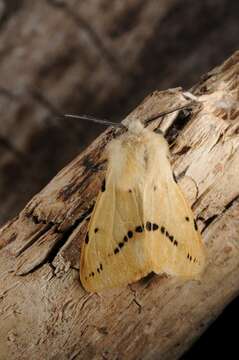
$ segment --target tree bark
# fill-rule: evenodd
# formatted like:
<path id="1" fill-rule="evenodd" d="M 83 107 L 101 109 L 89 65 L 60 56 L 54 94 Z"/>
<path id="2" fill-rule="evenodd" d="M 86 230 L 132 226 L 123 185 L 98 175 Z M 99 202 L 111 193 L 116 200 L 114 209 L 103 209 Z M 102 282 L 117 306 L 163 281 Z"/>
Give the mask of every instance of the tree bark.
<path id="1" fill-rule="evenodd" d="M 0 347 L 1 359 L 164 359 L 175 359 L 185 352 L 222 310 L 238 293 L 239 259 L 238 255 L 239 237 L 239 180 L 239 92 L 238 87 L 239 53 L 238 51 L 221 66 L 208 73 L 192 90 L 198 104 L 189 111 L 184 111 L 154 121 L 151 125 L 152 130 L 160 126 L 170 144 L 174 172 L 193 209 L 206 246 L 207 265 L 200 281 L 182 281 L 174 277 L 152 275 L 128 287 L 105 292 L 101 296 L 86 293 L 81 286 L 78 273 L 80 246 L 86 230 L 86 218 L 90 213 L 104 173 L 106 164 L 103 153 L 105 146 L 114 136 L 118 136 L 119 130 L 109 128 L 80 155 L 69 164 L 38 194 L 34 197 L 18 216 L 1 229 L 0 250 Z M 180 88 L 159 92 L 154 92 L 133 112 L 143 120 L 156 113 L 189 102 Z"/>
<path id="2" fill-rule="evenodd" d="M 188 88 L 204 73 L 223 60 L 238 48 L 238 22 L 239 2 L 223 0 L 212 1 L 170 0 L 136 0 L 102 0 L 92 1 L 62 0 L 0 0 L 0 131 L 0 223 L 2 224 L 18 213 L 32 196 L 37 192 L 66 164 L 100 132 L 100 127 L 86 125 L 68 120 L 59 120 L 59 115 L 69 112 L 76 113 L 83 113 L 120 120 L 148 94 L 157 88 L 166 89 L 179 84 Z M 60 156 L 58 149 L 63 149 Z"/>

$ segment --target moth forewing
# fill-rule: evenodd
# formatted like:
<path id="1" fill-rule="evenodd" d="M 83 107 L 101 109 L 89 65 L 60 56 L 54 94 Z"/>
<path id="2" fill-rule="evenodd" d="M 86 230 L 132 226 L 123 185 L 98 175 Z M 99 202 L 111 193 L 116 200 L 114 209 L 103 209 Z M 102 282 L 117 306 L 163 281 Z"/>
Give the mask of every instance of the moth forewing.
<path id="1" fill-rule="evenodd" d="M 157 134 L 143 127 L 140 122 L 136 121 L 129 126 L 129 131 L 110 143 L 108 149 L 108 165 L 107 172 L 95 205 L 81 253 L 80 275 L 83 286 L 87 291 L 98 292 L 108 288 L 124 286 L 137 280 L 153 271 L 157 273 L 163 272 L 192 279 L 202 271 L 204 262 L 204 248 L 192 212 L 179 187 L 175 182 L 169 160 L 167 142 L 161 134 Z"/>

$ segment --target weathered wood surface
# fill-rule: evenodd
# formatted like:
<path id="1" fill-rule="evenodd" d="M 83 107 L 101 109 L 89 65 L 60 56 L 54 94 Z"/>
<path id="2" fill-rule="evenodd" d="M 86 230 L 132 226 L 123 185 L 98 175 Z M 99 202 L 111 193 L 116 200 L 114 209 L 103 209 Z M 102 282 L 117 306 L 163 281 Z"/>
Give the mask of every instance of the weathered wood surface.
<path id="1" fill-rule="evenodd" d="M 0 0 L 0 199 L 0 224 L 16 215 L 33 195 L 37 192 L 66 164 L 101 131 L 99 127 L 56 120 L 59 114 L 67 112 L 83 113 L 120 119 L 153 89 L 182 85 L 191 86 L 199 76 L 223 60 L 237 48 L 239 35 L 238 24 L 239 1 L 232 1 L 229 6 L 227 0 L 207 1 L 196 1 L 192 7 L 191 0 L 161 0 L 159 5 L 159 0 L 90 0 L 86 1 L 70 0 Z M 63 149 L 57 157 L 57 149 Z"/>
<path id="2" fill-rule="evenodd" d="M 0 239 L 0 349 L 1 359 L 176 359 L 186 350 L 239 292 L 239 221 L 239 58 L 238 51 L 221 66 L 208 73 L 192 90 L 198 104 L 189 112 L 170 115 L 153 123 L 152 129 L 160 126 L 171 145 L 172 162 L 175 173 L 194 211 L 206 245 L 207 263 L 205 271 L 200 281 L 183 282 L 173 277 L 152 275 L 130 286 L 99 295 L 86 293 L 81 286 L 78 273 L 80 245 L 85 233 L 85 219 L 91 210 L 105 170 L 104 148 L 113 136 L 117 136 L 118 130 L 109 128 L 86 150 L 61 171 L 40 193 L 36 195 L 18 216 L 2 228 Z M 180 88 L 153 93 L 134 111 L 143 119 L 159 111 L 165 110 L 188 101 Z"/>

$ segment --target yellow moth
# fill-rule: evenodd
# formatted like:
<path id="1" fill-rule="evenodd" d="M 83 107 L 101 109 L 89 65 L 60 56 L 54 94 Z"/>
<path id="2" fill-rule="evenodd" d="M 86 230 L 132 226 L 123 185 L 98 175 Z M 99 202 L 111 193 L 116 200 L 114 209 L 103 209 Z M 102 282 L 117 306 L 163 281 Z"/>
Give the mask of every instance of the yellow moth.
<path id="1" fill-rule="evenodd" d="M 203 243 L 190 207 L 178 185 L 175 181 L 169 160 L 169 149 L 166 141 L 162 134 L 157 134 L 144 127 L 139 120 L 135 119 L 129 123 L 127 132 L 116 139 L 112 140 L 107 149 L 108 161 L 107 171 L 90 220 L 87 233 L 81 250 L 80 269 L 80 276 L 83 287 L 90 292 L 99 292 L 109 288 L 125 286 L 140 279 L 151 272 L 158 274 L 165 273 L 186 278 L 197 278 L 202 271 L 205 260 Z"/>

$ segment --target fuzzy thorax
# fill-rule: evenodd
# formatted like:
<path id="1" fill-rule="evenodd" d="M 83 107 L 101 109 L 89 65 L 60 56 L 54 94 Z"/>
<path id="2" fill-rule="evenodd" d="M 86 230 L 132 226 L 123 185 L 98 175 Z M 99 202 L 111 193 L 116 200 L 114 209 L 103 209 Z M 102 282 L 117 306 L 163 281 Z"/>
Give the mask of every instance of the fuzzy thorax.
<path id="1" fill-rule="evenodd" d="M 139 119 L 135 117 L 136 118 L 131 119 L 131 120 L 127 125 L 129 133 L 136 135 L 140 135 L 144 130 L 144 127 L 142 123 Z"/>
<path id="2" fill-rule="evenodd" d="M 160 172 L 165 174 L 165 176 L 171 176 L 170 165 L 168 159 L 168 145 L 162 134 L 157 134 L 150 130 L 144 127 L 140 121 L 133 121 L 128 127 L 128 131 L 116 139 L 112 140 L 108 147 L 108 170 L 112 175 L 114 182 L 121 190 L 126 189 L 130 186 L 135 186 L 140 183 L 145 181 L 145 178 L 151 177 L 155 170 L 156 163 Z"/>

